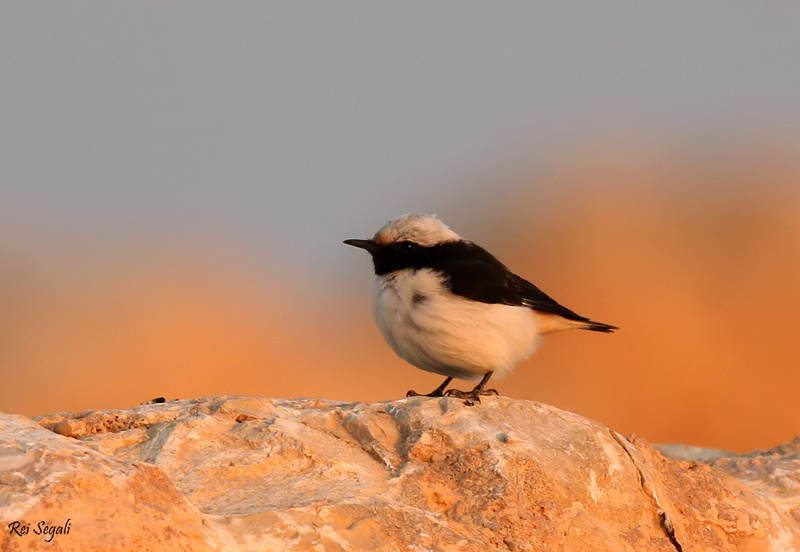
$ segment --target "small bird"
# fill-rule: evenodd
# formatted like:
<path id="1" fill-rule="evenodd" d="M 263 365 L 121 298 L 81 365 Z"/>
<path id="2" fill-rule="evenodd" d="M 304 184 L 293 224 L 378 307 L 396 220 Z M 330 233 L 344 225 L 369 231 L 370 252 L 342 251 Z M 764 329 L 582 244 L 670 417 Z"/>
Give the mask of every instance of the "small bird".
<path id="1" fill-rule="evenodd" d="M 497 394 L 497 390 L 484 388 L 492 375 L 505 376 L 520 362 L 533 354 L 543 334 L 575 328 L 608 333 L 619 328 L 588 319 L 561 305 L 525 279 L 515 274 L 485 249 L 459 236 L 434 215 L 410 214 L 389 221 L 370 239 L 347 239 L 343 243 L 369 251 L 376 275 L 372 298 L 373 315 L 385 339 L 398 356 L 420 369 L 446 376 L 446 380 L 426 397 L 452 396 L 464 399 L 467 404 L 483 395 Z M 471 391 L 445 390 L 453 378 L 481 381 Z M 419 396 L 415 391 L 408 391 L 407 396 Z"/>

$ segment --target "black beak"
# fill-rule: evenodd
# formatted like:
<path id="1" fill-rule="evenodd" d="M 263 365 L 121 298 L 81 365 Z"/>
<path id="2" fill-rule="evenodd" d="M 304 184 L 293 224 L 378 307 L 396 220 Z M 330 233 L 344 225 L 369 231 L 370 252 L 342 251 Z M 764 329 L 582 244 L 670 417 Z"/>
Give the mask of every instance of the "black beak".
<path id="1" fill-rule="evenodd" d="M 375 253 L 378 249 L 378 244 L 371 240 L 363 239 L 347 239 L 342 243 L 363 249 L 371 253 Z"/>

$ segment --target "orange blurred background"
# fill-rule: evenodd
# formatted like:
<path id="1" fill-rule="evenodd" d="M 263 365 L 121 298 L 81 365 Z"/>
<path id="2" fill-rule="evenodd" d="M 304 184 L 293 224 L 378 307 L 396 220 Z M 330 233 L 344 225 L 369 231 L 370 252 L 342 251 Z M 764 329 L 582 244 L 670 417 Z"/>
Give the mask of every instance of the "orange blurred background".
<path id="1" fill-rule="evenodd" d="M 692 148 L 646 147 L 632 143 L 568 148 L 549 156 L 546 164 L 483 175 L 439 214 L 458 233 L 481 244 L 560 302 L 586 316 L 621 327 L 613 335 L 573 332 L 548 336 L 538 353 L 505 379 L 492 382 L 502 394 L 549 403 L 659 443 L 676 442 L 741 451 L 773 447 L 800 432 L 800 344 L 795 318 L 800 310 L 800 162 L 792 147 L 777 149 L 756 141 L 699 155 Z M 272 397 L 320 397 L 350 401 L 380 401 L 402 397 L 409 388 L 428 392 L 442 379 L 417 370 L 395 357 L 370 319 L 371 265 L 366 255 L 340 244 L 343 238 L 371 236 L 384 221 L 403 213 L 369 213 L 375 223 L 355 235 L 332 235 L 325 226 L 318 229 L 343 261 L 320 278 L 280 261 L 262 267 L 224 244 L 191 242 L 144 246 L 136 253 L 114 254 L 113 243 L 90 259 L 43 237 L 37 244 L 0 241 L 4 260 L 0 274 L 0 365 L 6 367 L 0 392 L 0 410 L 34 416 L 54 411 L 128 407 L 155 397 L 184 398 L 232 393 Z"/>
<path id="2" fill-rule="evenodd" d="M 634 3 L 460 3 L 207 3 L 188 10 L 181 3 L 53 3 L 17 2 L 4 7 L 0 28 L 0 267 L 0 411 L 36 415 L 61 410 L 124 408 L 161 396 L 173 399 L 233 393 L 271 397 L 323 397 L 348 401 L 390 400 L 439 385 L 440 378 L 409 366 L 394 356 L 370 318 L 371 266 L 367 254 L 341 244 L 345 238 L 369 237 L 388 219 L 409 212 L 436 212 L 458 233 L 479 243 L 564 305 L 622 330 L 612 335 L 576 332 L 548 336 L 539 352 L 494 386 L 506 395 L 550 403 L 647 439 L 744 451 L 775 446 L 800 433 L 800 346 L 793 320 L 800 300 L 800 70 L 800 4 Z"/>

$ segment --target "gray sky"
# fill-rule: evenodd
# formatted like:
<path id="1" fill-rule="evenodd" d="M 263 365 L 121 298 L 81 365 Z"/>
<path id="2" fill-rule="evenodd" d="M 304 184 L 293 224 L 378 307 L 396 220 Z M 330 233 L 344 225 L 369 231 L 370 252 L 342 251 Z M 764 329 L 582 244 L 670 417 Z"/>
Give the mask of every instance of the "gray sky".
<path id="1" fill-rule="evenodd" d="M 0 22 L 0 224 L 5 243 L 45 240 L 74 250 L 208 239 L 246 251 L 258 263 L 280 259 L 319 269 L 353 262 L 338 245 L 343 238 L 370 234 L 387 218 L 412 210 L 445 213 L 476 183 L 469 178 L 513 155 L 611 128 L 640 127 L 654 133 L 696 133 L 800 122 L 800 4 L 792 2 L 614 2 L 102 2 L 6 2 Z"/>

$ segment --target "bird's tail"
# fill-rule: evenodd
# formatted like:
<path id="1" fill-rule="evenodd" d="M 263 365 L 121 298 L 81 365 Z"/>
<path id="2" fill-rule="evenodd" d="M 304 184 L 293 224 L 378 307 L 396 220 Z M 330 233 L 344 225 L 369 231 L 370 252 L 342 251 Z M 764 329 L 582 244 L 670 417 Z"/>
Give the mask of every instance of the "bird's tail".
<path id="1" fill-rule="evenodd" d="M 606 333 L 610 333 L 614 331 L 619 329 L 618 327 L 611 325 L 590 320 L 587 319 L 579 328 L 582 329 L 599 332 Z"/>
<path id="2" fill-rule="evenodd" d="M 560 315 L 538 312 L 539 328 L 539 334 L 545 334 L 572 329 L 581 329 L 607 333 L 619 329 L 615 326 L 594 321 L 576 314 L 569 310 L 570 315 L 569 319 Z"/>

